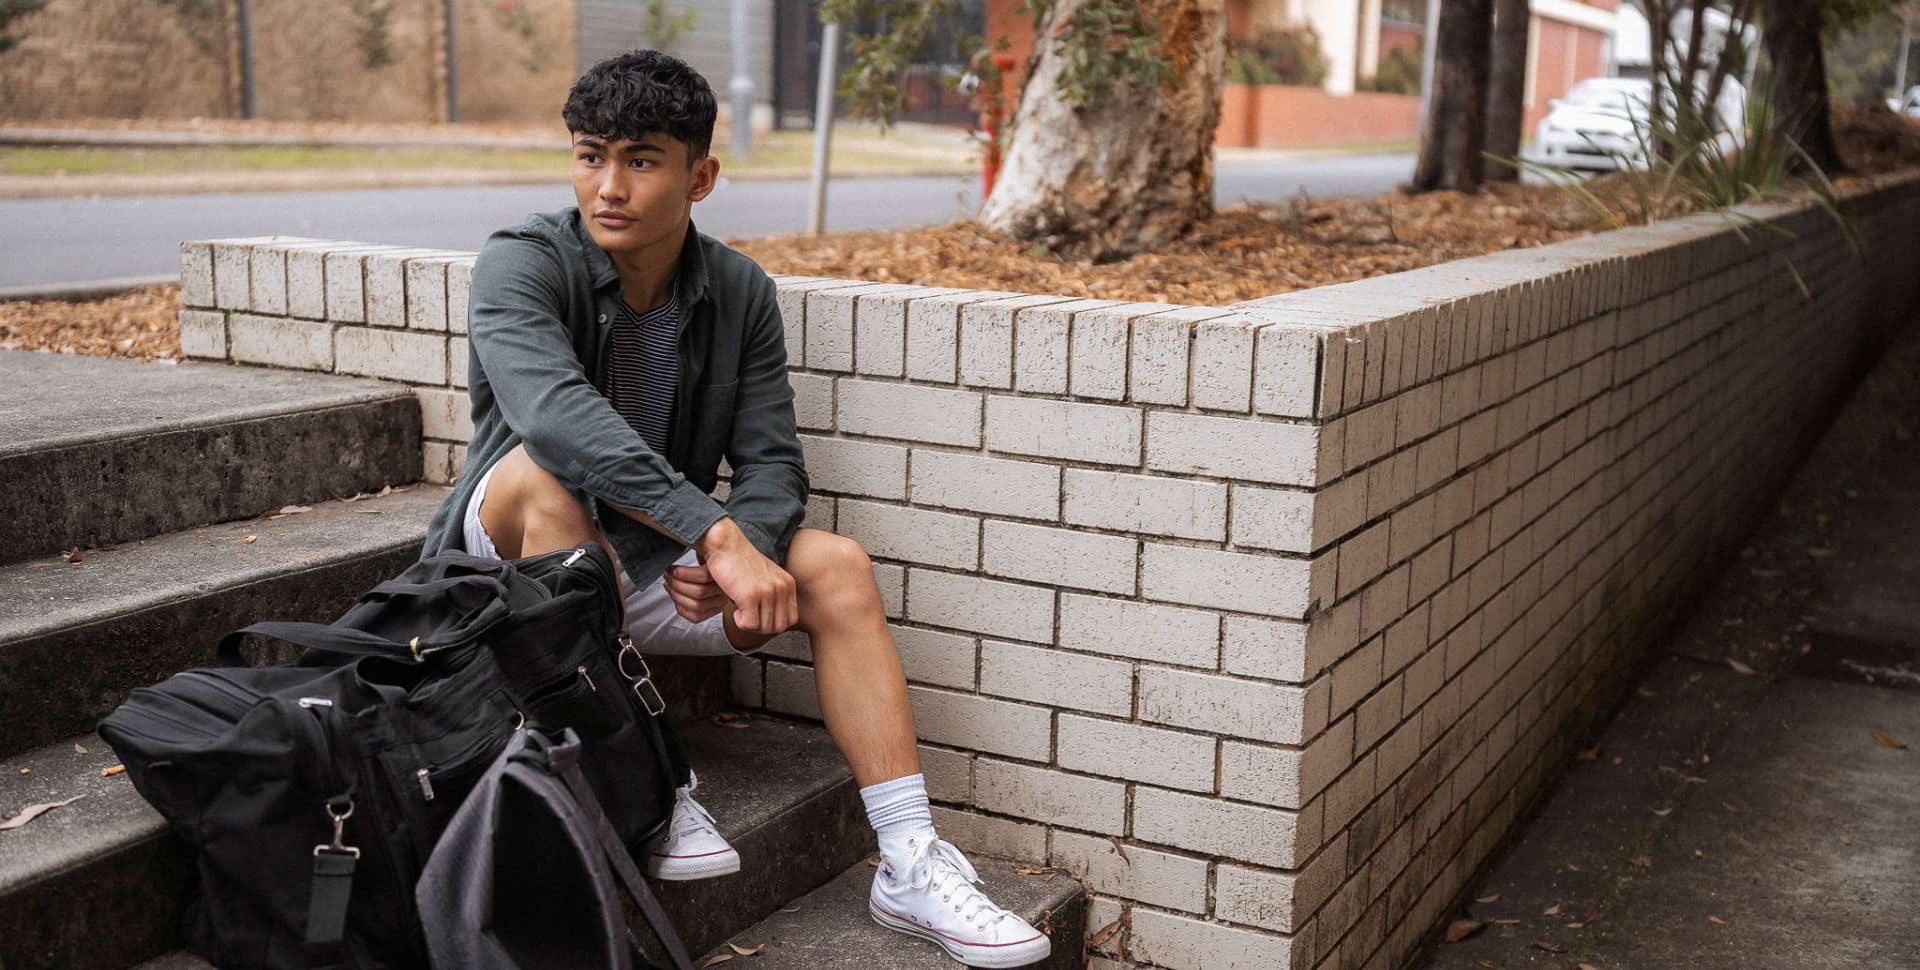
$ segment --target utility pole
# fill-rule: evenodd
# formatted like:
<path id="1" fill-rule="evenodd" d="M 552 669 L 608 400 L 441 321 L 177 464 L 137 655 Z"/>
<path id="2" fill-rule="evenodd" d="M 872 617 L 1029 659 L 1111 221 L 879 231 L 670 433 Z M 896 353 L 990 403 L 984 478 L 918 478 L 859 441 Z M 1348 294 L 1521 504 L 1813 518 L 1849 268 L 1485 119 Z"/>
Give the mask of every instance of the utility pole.
<path id="1" fill-rule="evenodd" d="M 1419 113 L 1421 129 L 1424 133 L 1430 107 L 1436 58 L 1440 0 L 1427 0 L 1423 42 L 1423 55 L 1420 94 L 1421 99 Z"/>
<path id="2" fill-rule="evenodd" d="M 236 21 L 242 115 L 246 119 L 257 118 L 257 105 L 253 57 L 253 46 L 251 16 L 251 0 L 236 0 Z"/>
<path id="3" fill-rule="evenodd" d="M 808 226 L 811 234 L 820 235 L 824 230 L 828 169 L 834 109 L 834 95 L 837 78 L 837 57 L 839 26 L 837 22 L 829 22 L 824 25 L 816 103 L 811 195 Z"/>
<path id="4" fill-rule="evenodd" d="M 732 76 L 728 85 L 731 98 L 731 132 L 730 147 L 733 161 L 737 163 L 747 160 L 752 148 L 751 118 L 754 94 L 754 86 L 749 65 L 750 48 L 749 35 L 750 0 L 732 0 L 730 23 L 732 58 Z"/>
<path id="5" fill-rule="evenodd" d="M 442 0 L 445 54 L 447 117 L 449 123 L 459 123 L 459 94 L 458 47 L 456 29 L 456 0 Z"/>

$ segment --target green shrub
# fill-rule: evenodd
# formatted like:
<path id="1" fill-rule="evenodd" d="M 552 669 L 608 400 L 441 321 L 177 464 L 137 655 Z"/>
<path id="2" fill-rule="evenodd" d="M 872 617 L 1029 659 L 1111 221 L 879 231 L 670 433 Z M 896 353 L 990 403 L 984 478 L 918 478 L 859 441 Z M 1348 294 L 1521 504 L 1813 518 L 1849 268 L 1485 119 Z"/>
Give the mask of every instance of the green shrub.
<path id="1" fill-rule="evenodd" d="M 1325 81 L 1329 66 L 1316 31 L 1310 25 L 1300 24 L 1280 29 L 1266 28 L 1234 43 L 1227 65 L 1230 80 L 1236 83 L 1318 86 Z"/>

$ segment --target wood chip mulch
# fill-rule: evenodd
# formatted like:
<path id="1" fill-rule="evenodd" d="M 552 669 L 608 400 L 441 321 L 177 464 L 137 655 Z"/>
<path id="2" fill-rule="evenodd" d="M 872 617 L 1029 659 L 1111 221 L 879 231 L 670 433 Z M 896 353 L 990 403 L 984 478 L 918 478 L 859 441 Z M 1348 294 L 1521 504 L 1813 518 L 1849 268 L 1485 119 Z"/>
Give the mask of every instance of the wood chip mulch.
<path id="1" fill-rule="evenodd" d="M 177 316 L 179 286 L 167 285 L 138 290 L 102 299 L 83 301 L 22 301 L 0 302 L 0 350 L 28 350 L 173 362 L 182 356 Z"/>

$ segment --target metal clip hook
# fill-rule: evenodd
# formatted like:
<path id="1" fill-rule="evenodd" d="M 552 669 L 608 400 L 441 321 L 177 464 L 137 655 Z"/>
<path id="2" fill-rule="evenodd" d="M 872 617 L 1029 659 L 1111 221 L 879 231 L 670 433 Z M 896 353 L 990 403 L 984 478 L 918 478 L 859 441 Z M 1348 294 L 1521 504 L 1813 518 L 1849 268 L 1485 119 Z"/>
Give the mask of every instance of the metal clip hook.
<path id="1" fill-rule="evenodd" d="M 333 837 L 330 844 L 319 845 L 314 848 L 314 854 L 317 856 L 324 852 L 348 854 L 357 859 L 360 855 L 360 849 L 354 846 L 345 845 L 343 841 L 344 835 L 344 823 L 353 815 L 354 807 L 353 802 L 349 800 L 344 812 L 336 813 L 332 805 L 328 803 L 326 807 L 333 826 Z"/>
<path id="2" fill-rule="evenodd" d="M 623 631 L 616 636 L 621 648 L 617 656 L 617 667 L 620 674 L 631 682 L 632 690 L 649 714 L 656 717 L 663 715 L 666 709 L 666 702 L 651 679 L 650 669 L 630 637 Z M 630 672 L 628 668 L 629 655 L 638 667 L 638 673 Z"/>

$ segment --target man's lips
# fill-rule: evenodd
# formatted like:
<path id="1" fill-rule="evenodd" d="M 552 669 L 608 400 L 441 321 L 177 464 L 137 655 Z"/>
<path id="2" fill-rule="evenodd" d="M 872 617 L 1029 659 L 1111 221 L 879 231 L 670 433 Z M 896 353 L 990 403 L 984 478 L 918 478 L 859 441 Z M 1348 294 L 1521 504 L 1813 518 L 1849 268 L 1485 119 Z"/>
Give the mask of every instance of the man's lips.
<path id="1" fill-rule="evenodd" d="M 632 217 L 616 213 L 603 212 L 595 215 L 594 219 L 601 224 L 610 228 L 623 228 L 637 221 Z"/>

